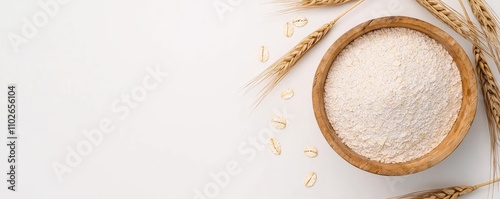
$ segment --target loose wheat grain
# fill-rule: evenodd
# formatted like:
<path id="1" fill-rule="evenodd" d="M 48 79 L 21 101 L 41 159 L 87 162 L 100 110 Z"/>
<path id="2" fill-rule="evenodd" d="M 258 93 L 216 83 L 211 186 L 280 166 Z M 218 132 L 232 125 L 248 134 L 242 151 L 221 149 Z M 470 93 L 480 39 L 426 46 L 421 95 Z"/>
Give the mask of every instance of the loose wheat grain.
<path id="1" fill-rule="evenodd" d="M 287 100 L 293 97 L 294 95 L 294 90 L 290 89 L 287 89 L 281 92 L 281 97 L 283 100 Z"/>
<path id="2" fill-rule="evenodd" d="M 284 35 L 287 37 L 291 37 L 293 35 L 294 31 L 294 29 L 291 23 L 290 22 L 286 22 L 284 28 Z"/>
<path id="3" fill-rule="evenodd" d="M 308 21 L 308 19 L 307 18 L 303 16 L 298 16 L 300 17 L 297 17 L 293 20 L 292 21 L 293 25 L 297 27 L 303 27 L 303 26 L 307 25 Z"/>
<path id="4" fill-rule="evenodd" d="M 263 46 L 260 46 L 258 55 L 259 61 L 263 63 L 267 61 L 269 58 L 269 51 L 267 47 L 262 45 Z"/>
<path id="5" fill-rule="evenodd" d="M 274 116 L 271 121 L 272 124 L 276 129 L 281 130 L 285 128 L 286 128 L 287 122 L 285 118 L 281 116 Z"/>

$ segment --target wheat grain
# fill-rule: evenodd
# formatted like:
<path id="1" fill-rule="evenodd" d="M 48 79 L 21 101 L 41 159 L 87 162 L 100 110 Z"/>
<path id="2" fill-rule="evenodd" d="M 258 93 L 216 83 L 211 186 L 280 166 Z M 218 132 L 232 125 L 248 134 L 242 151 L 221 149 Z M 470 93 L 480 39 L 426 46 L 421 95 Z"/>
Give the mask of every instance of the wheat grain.
<path id="1" fill-rule="evenodd" d="M 314 186 L 315 182 L 316 184 L 317 178 L 317 174 L 315 172 L 311 172 L 307 174 L 304 180 L 304 183 L 305 187 L 309 188 L 313 186 Z"/>
<path id="2" fill-rule="evenodd" d="M 294 95 L 294 90 L 290 89 L 287 89 L 281 92 L 281 97 L 283 100 L 287 100 L 293 97 Z"/>
<path id="3" fill-rule="evenodd" d="M 308 21 L 309 20 L 305 17 L 303 16 L 300 16 L 296 17 L 296 18 L 292 20 L 293 25 L 297 27 L 302 27 L 306 25 L 307 25 Z"/>
<path id="4" fill-rule="evenodd" d="M 338 17 L 328 23 L 325 24 L 302 40 L 293 49 L 289 51 L 257 76 L 250 81 L 245 87 L 248 91 L 252 89 L 256 86 L 267 81 L 269 81 L 264 86 L 260 92 L 261 96 L 257 100 L 255 104 L 255 108 L 271 91 L 288 73 L 303 56 L 328 34 L 328 33 L 336 22 L 346 14 L 357 6 L 365 0 L 359 0 L 358 2 L 339 15 Z"/>
<path id="5" fill-rule="evenodd" d="M 313 158 L 317 156 L 318 155 L 318 151 L 316 147 L 312 146 L 308 146 L 310 147 L 306 147 L 304 150 L 304 154 L 308 157 Z"/>
<path id="6" fill-rule="evenodd" d="M 480 188 L 497 182 L 500 181 L 500 178 L 497 179 L 483 183 L 472 186 L 457 186 L 430 190 L 415 192 L 408 194 L 391 198 L 389 199 L 441 199 L 445 198 L 450 199 L 455 199 L 472 192 Z"/>
<path id="7" fill-rule="evenodd" d="M 294 29 L 291 23 L 290 22 L 286 22 L 284 28 L 283 27 L 284 33 L 284 35 L 287 37 L 291 37 L 293 35 L 294 31 Z"/>
<path id="8" fill-rule="evenodd" d="M 286 128 L 287 122 L 285 118 L 281 116 L 275 116 L 271 119 L 271 123 L 276 129 L 281 130 L 285 128 Z"/>
<path id="9" fill-rule="evenodd" d="M 281 153 L 281 149 L 282 151 L 280 143 L 274 138 L 270 138 L 268 142 L 269 146 L 271 150 L 275 155 L 280 155 Z"/>
<path id="10" fill-rule="evenodd" d="M 260 62 L 264 63 L 265 62 L 269 59 L 269 51 L 267 47 L 265 46 L 261 46 L 259 49 L 258 57 Z"/>

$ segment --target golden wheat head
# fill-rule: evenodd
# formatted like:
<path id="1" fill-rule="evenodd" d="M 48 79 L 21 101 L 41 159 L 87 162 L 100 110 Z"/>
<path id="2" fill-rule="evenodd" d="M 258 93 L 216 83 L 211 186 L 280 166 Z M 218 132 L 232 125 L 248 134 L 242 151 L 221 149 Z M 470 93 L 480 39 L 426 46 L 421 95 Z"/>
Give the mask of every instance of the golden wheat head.
<path id="1" fill-rule="evenodd" d="M 497 182 L 500 181 L 500 178 L 494 180 L 479 184 L 472 186 L 456 186 L 444 188 L 421 191 L 415 192 L 408 194 L 391 198 L 389 199 L 456 199 L 462 196 L 472 192 L 480 188 Z"/>
<path id="2" fill-rule="evenodd" d="M 495 63 L 499 72 L 500 72 L 500 34 L 499 36 L 500 31 L 499 22 L 498 18 L 495 13 L 490 7 L 484 0 L 468 0 L 473 14 L 479 23 L 484 33 L 488 46 L 488 47 L 491 52 L 491 56 Z"/>
<path id="3" fill-rule="evenodd" d="M 297 11 L 305 9 L 321 7 L 334 6 L 343 4 L 351 1 L 353 0 L 275 0 L 274 3 L 282 5 L 286 7 L 285 9 L 278 11 L 277 15 L 278 14 L 280 14 Z"/>
<path id="4" fill-rule="evenodd" d="M 269 94 L 272 90 L 288 73 L 303 56 L 319 42 L 326 36 L 336 22 L 346 14 L 364 1 L 365 0 L 359 0 L 358 2 L 339 15 L 338 17 L 328 23 L 325 24 L 318 29 L 311 33 L 297 44 L 296 46 L 286 53 L 279 59 L 272 64 L 266 69 L 257 76 L 250 81 L 245 87 L 247 91 L 251 90 L 256 86 L 265 82 L 267 82 L 264 86 L 260 92 L 260 96 L 256 102 L 255 107 Z"/>
<path id="5" fill-rule="evenodd" d="M 477 45 L 485 51 L 489 55 L 491 55 L 491 51 L 484 49 L 488 49 L 487 45 L 485 45 L 486 38 L 483 32 L 478 30 L 478 27 L 468 23 L 464 16 L 463 16 L 444 2 L 445 1 L 439 0 L 416 0 L 420 5 L 426 9 L 433 15 L 441 21 L 450 27 L 456 32 L 466 39 L 472 43 Z"/>

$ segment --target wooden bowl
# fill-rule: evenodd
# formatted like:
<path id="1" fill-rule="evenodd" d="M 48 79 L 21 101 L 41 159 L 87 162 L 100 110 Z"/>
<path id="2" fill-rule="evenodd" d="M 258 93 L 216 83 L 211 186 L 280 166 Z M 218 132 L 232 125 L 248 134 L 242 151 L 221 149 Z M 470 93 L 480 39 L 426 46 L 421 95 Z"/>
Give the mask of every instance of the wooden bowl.
<path id="1" fill-rule="evenodd" d="M 475 116 L 477 105 L 477 84 L 471 63 L 467 55 L 458 43 L 450 36 L 442 30 L 426 22 L 413 18 L 398 16 L 393 17 L 387 17 L 370 20 L 355 27 L 344 34 L 331 46 L 322 59 L 316 72 L 313 87 L 313 106 L 316 119 L 320 129 L 323 135 L 332 148 L 343 158 L 352 165 L 361 169 L 375 174 L 391 176 L 406 175 L 422 171 L 431 167 L 439 163 L 449 155 L 456 149 L 468 132 Z M 417 159 L 411 161 L 400 163 L 383 163 L 376 161 L 370 160 L 354 152 L 342 142 L 331 125 L 327 116 L 324 103 L 325 83 L 328 73 L 332 64 L 337 56 L 351 41 L 368 32 L 378 29 L 392 27 L 403 27 L 419 31 L 426 34 L 443 45 L 453 58 L 460 72 L 462 83 L 463 99 L 457 120 L 448 135 L 439 145 L 427 154 Z"/>

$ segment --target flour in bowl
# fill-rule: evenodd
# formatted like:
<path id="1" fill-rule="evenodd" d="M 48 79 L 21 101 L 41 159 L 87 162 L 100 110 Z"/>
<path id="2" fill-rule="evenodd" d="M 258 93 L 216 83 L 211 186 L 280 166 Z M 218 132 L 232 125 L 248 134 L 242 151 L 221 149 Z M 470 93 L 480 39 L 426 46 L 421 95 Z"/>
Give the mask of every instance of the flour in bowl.
<path id="1" fill-rule="evenodd" d="M 459 71 L 453 59 L 446 49 L 435 40 L 421 32 L 405 28 L 384 28 L 367 33 L 356 39 L 344 48 L 334 61 L 327 78 L 325 85 L 325 109 L 333 128 L 344 143 L 355 152 L 369 159 L 385 163 L 399 163 L 414 160 L 428 153 L 441 143 L 453 126 L 458 116 L 462 100 L 462 84 Z"/>

